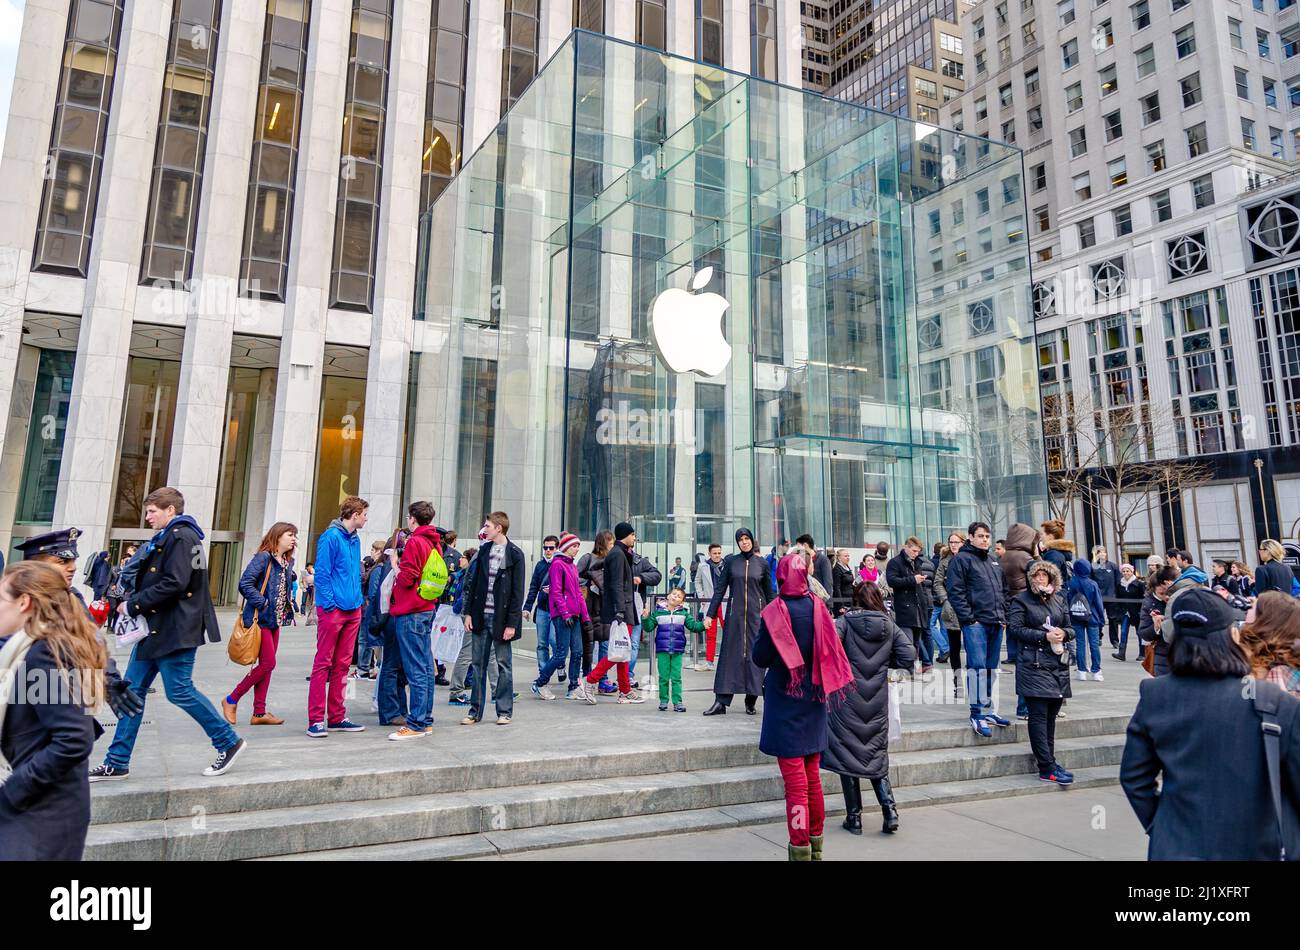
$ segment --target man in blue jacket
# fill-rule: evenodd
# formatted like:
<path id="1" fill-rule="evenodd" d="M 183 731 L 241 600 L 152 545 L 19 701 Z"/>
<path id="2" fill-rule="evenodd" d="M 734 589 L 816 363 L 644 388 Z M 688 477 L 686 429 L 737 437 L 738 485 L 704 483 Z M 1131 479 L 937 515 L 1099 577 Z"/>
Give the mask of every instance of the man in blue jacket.
<path id="1" fill-rule="evenodd" d="M 330 524 L 317 540 L 315 564 L 316 610 L 318 620 L 317 649 L 311 672 L 308 701 L 308 736 L 323 738 L 330 732 L 361 732 L 366 728 L 347 719 L 344 698 L 348 669 L 353 656 L 360 624 L 363 597 L 361 589 L 361 551 L 358 533 L 368 519 L 368 502 L 358 496 L 348 496 L 342 504 L 339 517 Z"/>
<path id="2" fill-rule="evenodd" d="M 554 535 L 548 535 L 543 540 L 542 549 L 543 557 L 534 565 L 523 609 L 523 618 L 535 620 L 537 641 L 536 650 L 539 672 L 551 658 L 552 629 L 548 598 L 549 588 L 549 570 L 559 539 Z M 560 682 L 564 681 L 565 674 L 560 670 L 558 677 Z"/>
<path id="3" fill-rule="evenodd" d="M 1011 725 L 1010 721 L 993 713 L 993 690 L 999 663 L 1006 612 L 1007 589 L 1005 576 L 990 550 L 993 541 L 990 527 L 981 521 L 969 525 L 968 538 L 950 564 L 945 577 L 945 587 L 961 628 L 966 658 L 966 680 L 972 730 L 983 738 L 991 736 L 990 724 L 1005 728 Z"/>

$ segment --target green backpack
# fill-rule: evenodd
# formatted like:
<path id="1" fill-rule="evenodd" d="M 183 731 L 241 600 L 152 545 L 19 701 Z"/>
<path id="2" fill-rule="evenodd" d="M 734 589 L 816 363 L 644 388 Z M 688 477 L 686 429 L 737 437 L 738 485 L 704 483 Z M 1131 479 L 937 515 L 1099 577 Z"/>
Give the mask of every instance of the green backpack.
<path id="1" fill-rule="evenodd" d="M 437 601 L 447 589 L 449 582 L 449 572 L 445 561 L 435 547 L 430 553 L 422 572 L 418 589 L 419 596 L 423 599 L 431 601 Z"/>

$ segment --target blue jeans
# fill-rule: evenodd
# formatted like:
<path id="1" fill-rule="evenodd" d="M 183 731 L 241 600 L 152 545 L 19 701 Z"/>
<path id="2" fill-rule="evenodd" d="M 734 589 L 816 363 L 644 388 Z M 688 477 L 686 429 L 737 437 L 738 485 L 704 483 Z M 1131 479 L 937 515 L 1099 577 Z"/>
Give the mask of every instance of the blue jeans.
<path id="1" fill-rule="evenodd" d="M 418 731 L 430 727 L 433 723 L 432 711 L 435 690 L 431 635 L 434 611 L 423 611 L 418 613 L 399 615 L 391 618 L 396 624 L 396 638 L 409 690 L 409 704 L 407 716 L 407 727 Z"/>
<path id="2" fill-rule="evenodd" d="M 545 609 L 537 608 L 534 613 L 537 640 L 536 653 L 539 672 L 551 657 L 551 653 L 555 638 L 552 619 L 550 613 Z"/>
<path id="3" fill-rule="evenodd" d="M 397 638 L 397 625 L 398 617 L 390 616 L 383 630 L 382 660 L 375 690 L 375 694 L 380 722 L 386 725 L 397 719 L 407 719 L 406 675 Z"/>
<path id="4" fill-rule="evenodd" d="M 1121 657 L 1126 657 L 1126 650 L 1129 631 L 1131 626 L 1136 626 L 1131 623 L 1131 619 L 1130 615 L 1126 613 L 1120 618 L 1120 636 L 1119 645 L 1117 651 Z"/>
<path id="5" fill-rule="evenodd" d="M 962 627 L 963 646 L 966 653 L 966 686 L 971 718 L 977 718 L 993 711 L 993 692 L 1001 651 L 1002 627 L 998 625 L 976 623 Z"/>
<path id="6" fill-rule="evenodd" d="M 557 619 L 551 620 L 551 629 L 554 635 L 554 648 L 549 660 L 541 669 L 535 683 L 539 687 L 548 684 L 553 674 L 564 669 L 567 657 L 568 663 L 570 690 L 578 684 L 581 673 L 581 666 L 583 654 L 583 644 L 581 622 L 577 617 L 568 620 Z"/>
<path id="7" fill-rule="evenodd" d="M 162 677 L 166 696 L 169 701 L 192 717 L 203 729 L 218 752 L 228 751 L 239 742 L 239 737 L 203 694 L 197 691 L 191 681 L 197 647 L 186 649 L 153 659 L 139 659 L 138 644 L 133 648 L 124 676 L 143 704 L 147 699 L 148 689 L 158 675 Z M 139 715 L 118 720 L 113 740 L 105 757 L 105 763 L 117 769 L 127 769 L 143 717 L 143 710 Z"/>
<path id="8" fill-rule="evenodd" d="M 1072 624 L 1075 634 L 1077 657 L 1077 665 L 1079 670 L 1094 673 L 1100 672 L 1101 668 L 1100 639 L 1100 625 L 1086 624 Z M 1092 652 L 1092 662 L 1090 668 L 1086 664 L 1088 648 Z"/>
<path id="9" fill-rule="evenodd" d="M 931 637 L 936 647 L 937 654 L 949 653 L 949 644 L 947 632 L 941 621 L 942 608 L 934 607 L 931 612 L 929 627 Z"/>

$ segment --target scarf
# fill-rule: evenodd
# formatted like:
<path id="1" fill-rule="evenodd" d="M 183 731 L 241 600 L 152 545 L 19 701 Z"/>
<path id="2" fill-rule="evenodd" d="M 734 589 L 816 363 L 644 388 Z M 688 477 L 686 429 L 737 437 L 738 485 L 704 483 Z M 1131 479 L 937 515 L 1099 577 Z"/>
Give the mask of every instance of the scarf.
<path id="1" fill-rule="evenodd" d="M 749 551 L 738 551 L 738 554 L 746 559 L 753 557 L 757 552 L 756 546 L 752 532 L 747 528 L 742 527 L 735 532 L 735 540 L 738 548 L 740 542 L 743 537 L 748 537 L 751 542 L 751 547 Z"/>
<path id="2" fill-rule="evenodd" d="M 777 571 L 778 590 L 783 597 L 807 596 L 812 600 L 814 620 L 814 641 L 811 697 L 816 701 L 822 702 L 842 700 L 845 689 L 853 682 L 853 674 L 828 610 L 821 600 L 809 594 L 807 563 L 801 554 L 790 554 L 780 561 Z M 793 633 L 790 613 L 785 601 L 778 597 L 762 610 L 761 615 L 781 659 L 791 674 L 787 694 L 793 697 L 802 697 L 805 674 L 803 657 Z"/>
<path id="3" fill-rule="evenodd" d="M 865 582 L 872 583 L 876 583 L 879 577 L 879 568 L 866 568 L 864 567 L 859 569 L 859 574 Z"/>

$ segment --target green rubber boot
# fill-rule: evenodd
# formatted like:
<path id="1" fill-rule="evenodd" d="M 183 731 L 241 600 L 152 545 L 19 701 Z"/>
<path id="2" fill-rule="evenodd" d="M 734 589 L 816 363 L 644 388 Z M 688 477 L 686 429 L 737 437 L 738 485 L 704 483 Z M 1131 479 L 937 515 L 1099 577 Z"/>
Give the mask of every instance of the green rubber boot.
<path id="1" fill-rule="evenodd" d="M 796 846 L 791 843 L 788 847 L 789 861 L 800 861 L 807 862 L 813 860 L 812 855 L 812 849 L 810 845 L 800 846 Z"/>
<path id="2" fill-rule="evenodd" d="M 810 837 L 811 857 L 811 861 L 822 861 L 824 837 L 820 836 Z"/>

